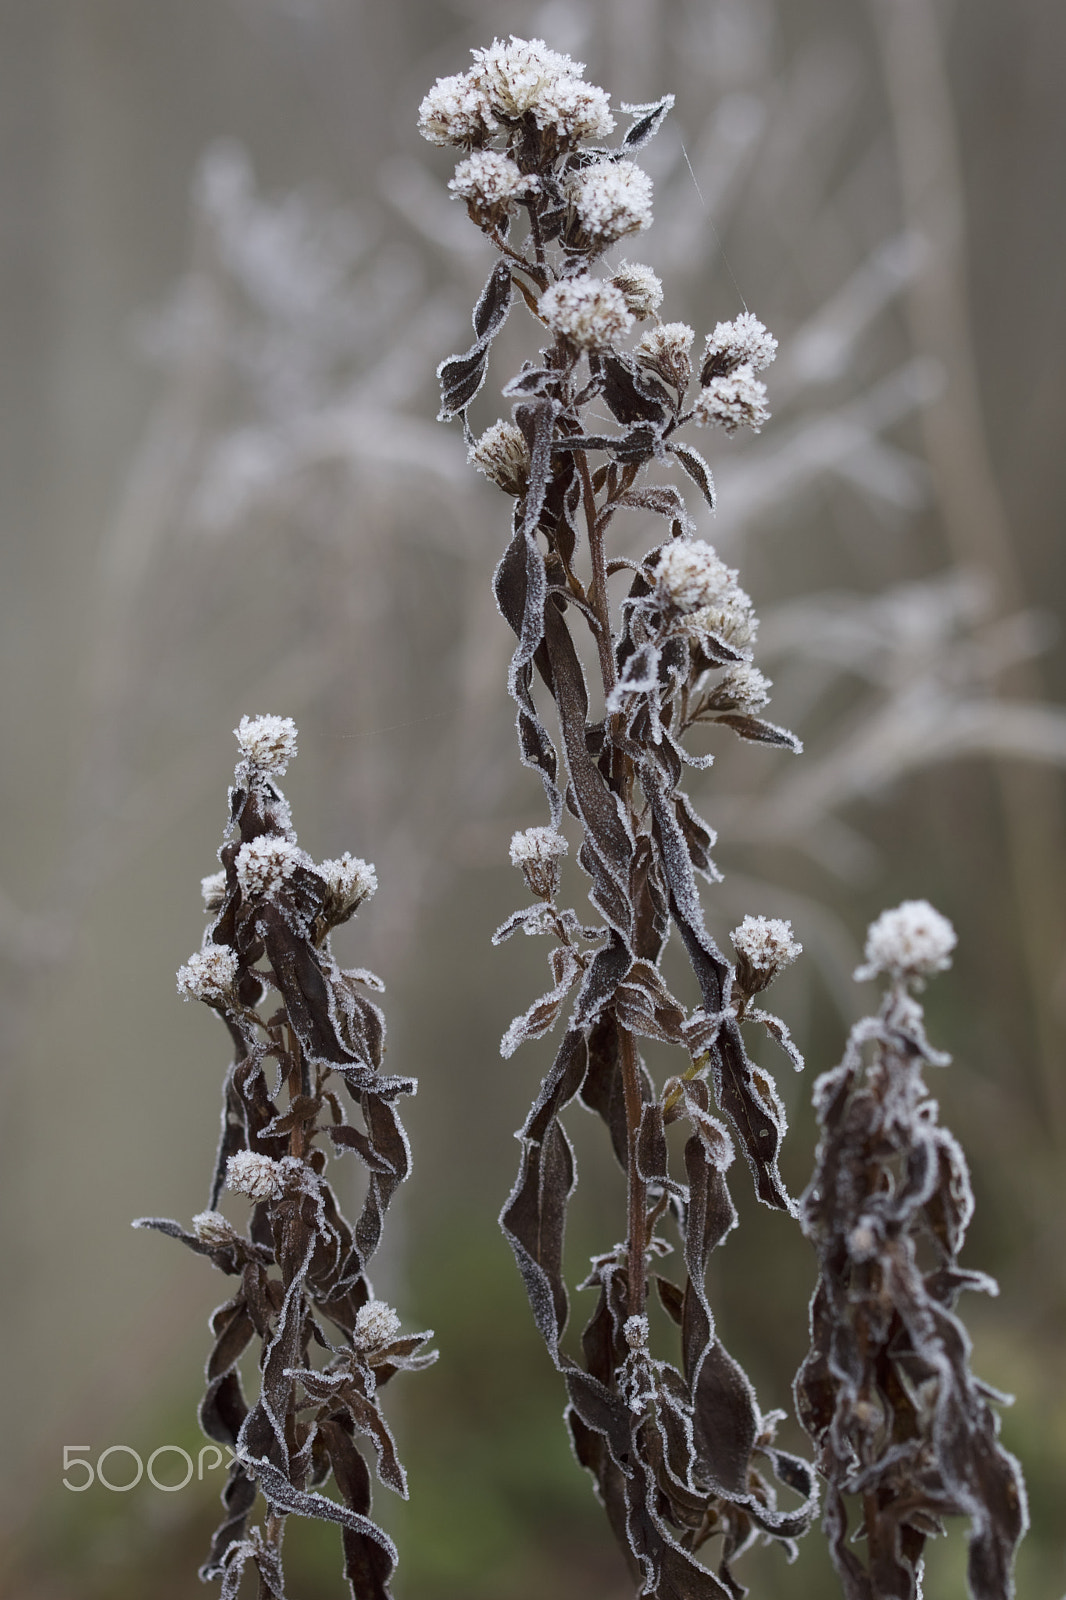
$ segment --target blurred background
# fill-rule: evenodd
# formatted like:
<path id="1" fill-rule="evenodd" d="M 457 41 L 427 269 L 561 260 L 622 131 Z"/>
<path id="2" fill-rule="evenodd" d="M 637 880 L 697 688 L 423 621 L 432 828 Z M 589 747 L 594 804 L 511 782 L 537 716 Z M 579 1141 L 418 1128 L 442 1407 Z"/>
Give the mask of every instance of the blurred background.
<path id="1" fill-rule="evenodd" d="M 797 1191 L 812 1168 L 811 1080 L 838 1060 L 849 1023 L 876 1000 L 850 981 L 869 919 L 904 897 L 928 897 L 957 924 L 959 955 L 928 995 L 931 1037 L 956 1060 L 931 1086 L 971 1159 L 978 1206 L 964 1260 L 999 1276 L 1001 1298 L 965 1304 L 979 1374 L 1017 1397 L 1002 1426 L 1028 1477 L 1033 1528 L 1019 1558 L 1020 1593 L 1057 1600 L 1066 1588 L 1063 1185 L 1066 995 L 1062 769 L 1066 762 L 1064 245 L 1066 10 L 1037 0 L 617 0 L 0 0 L 0 199 L 3 847 L 1 857 L 4 1430 L 0 1591 L 14 1600 L 181 1600 L 195 1596 L 223 1473 L 181 1489 L 64 1488 L 64 1448 L 90 1460 L 118 1487 L 159 1447 L 200 1448 L 195 1419 L 211 1309 L 229 1290 L 204 1263 L 129 1220 L 202 1210 L 213 1161 L 227 1040 L 206 1009 L 180 1006 L 172 973 L 201 939 L 199 877 L 215 869 L 241 713 L 293 715 L 302 752 L 286 782 L 302 844 L 319 858 L 347 849 L 376 863 L 382 886 L 338 950 L 386 979 L 390 1069 L 421 1079 L 409 1114 L 415 1175 L 391 1215 L 374 1282 L 412 1325 L 436 1328 L 440 1364 L 391 1388 L 387 1402 L 412 1479 L 409 1505 L 375 1504 L 400 1544 L 399 1600 L 526 1600 L 630 1593 L 623 1565 L 559 1422 L 563 1401 L 494 1218 L 513 1180 L 516 1128 L 550 1058 L 551 1040 L 499 1061 L 499 1035 L 544 985 L 537 947 L 488 939 L 525 891 L 505 860 L 511 831 L 543 820 L 540 784 L 518 765 L 505 678 L 510 639 L 489 592 L 510 505 L 466 466 L 459 430 L 436 425 L 435 364 L 469 342 L 469 307 L 490 265 L 488 248 L 444 190 L 452 163 L 417 137 L 416 106 L 435 76 L 464 69 L 470 48 L 513 30 L 578 56 L 619 103 L 675 92 L 677 108 L 644 160 L 656 183 L 656 226 L 628 251 L 664 277 L 664 315 L 705 331 L 749 305 L 782 342 L 769 382 L 774 421 L 757 440 L 700 439 L 718 478 L 720 513 L 695 516 L 753 594 L 763 620 L 757 660 L 776 682 L 770 714 L 802 735 L 803 758 L 738 745 L 692 785 L 700 809 L 719 830 L 725 881 L 703 898 L 720 940 L 745 911 L 790 917 L 807 953 L 777 997 L 809 1064 L 803 1078 L 775 1066 L 792 1121 L 785 1172 Z M 724 1341 L 750 1368 L 764 1409 L 788 1404 L 815 1270 L 793 1224 L 756 1206 L 739 1165 L 732 1185 L 743 1223 L 710 1266 Z M 576 1120 L 581 1173 L 568 1245 L 573 1278 L 621 1233 L 620 1187 L 590 1119 Z M 837 1592 L 816 1532 L 791 1568 L 777 1548 L 746 1556 L 740 1573 L 766 1600 L 804 1600 Z M 290 1593 L 315 1600 L 345 1594 L 335 1530 L 291 1528 Z M 497 390 L 535 343 L 533 323 L 516 313 L 499 343 L 475 425 L 503 411 Z M 965 1594 L 959 1531 L 931 1551 L 926 1593 L 938 1600 Z M 631 519 L 618 548 L 636 554 L 661 536 Z M 159 1457 L 159 1482 L 178 1481 L 181 1460 Z"/>

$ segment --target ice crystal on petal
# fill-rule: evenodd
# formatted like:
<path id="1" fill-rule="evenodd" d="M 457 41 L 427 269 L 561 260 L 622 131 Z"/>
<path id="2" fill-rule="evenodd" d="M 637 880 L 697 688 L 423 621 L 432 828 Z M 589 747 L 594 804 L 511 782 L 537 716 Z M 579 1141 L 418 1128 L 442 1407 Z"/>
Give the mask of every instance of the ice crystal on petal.
<path id="1" fill-rule="evenodd" d="M 522 432 L 514 423 L 501 419 L 489 426 L 485 433 L 468 449 L 468 460 L 483 474 L 507 493 L 518 496 L 527 488 L 531 459 L 529 446 Z"/>
<path id="2" fill-rule="evenodd" d="M 448 186 L 454 195 L 471 203 L 479 213 L 500 216 L 515 209 L 515 203 L 518 197 L 529 190 L 532 182 L 507 155 L 491 150 L 479 150 L 460 162 Z"/>
<path id="3" fill-rule="evenodd" d="M 205 911 L 214 911 L 220 909 L 224 899 L 226 884 L 226 875 L 224 871 L 220 871 L 206 876 L 201 879 L 201 893 Z"/>
<path id="4" fill-rule="evenodd" d="M 684 613 L 696 612 L 718 602 L 735 589 L 736 571 L 725 564 L 711 545 L 701 540 L 682 540 L 678 539 L 664 547 L 652 572 L 661 601 Z"/>
<path id="5" fill-rule="evenodd" d="M 211 1003 L 222 1003 L 231 997 L 238 972 L 238 957 L 228 946 L 208 943 L 200 951 L 193 954 L 187 963 L 179 968 L 177 974 L 177 989 L 185 1000 L 195 999 Z"/>
<path id="6" fill-rule="evenodd" d="M 712 378 L 730 373 L 743 364 L 749 365 L 753 372 L 761 371 L 772 363 L 775 358 L 778 341 L 752 313 L 745 312 L 731 322 L 718 322 L 712 335 L 708 335 L 705 344 L 702 381 L 706 383 Z"/>
<path id="7" fill-rule="evenodd" d="M 568 853 L 568 843 L 564 836 L 549 826 L 534 826 L 514 833 L 510 846 L 510 859 L 512 865 L 520 867 L 527 863 L 540 865 Z"/>
<path id="8" fill-rule="evenodd" d="M 280 776 L 286 772 L 289 761 L 297 754 L 297 730 L 294 721 L 290 718 L 267 715 L 251 718 L 245 714 L 235 732 L 241 755 L 250 767 L 260 772 Z"/>
<path id="9" fill-rule="evenodd" d="M 865 964 L 856 971 L 856 980 L 864 981 L 882 973 L 902 979 L 920 978 L 948 968 L 958 938 L 950 921 L 924 900 L 911 900 L 881 914 L 869 927 L 865 949 Z"/>
<path id="10" fill-rule="evenodd" d="M 195 1215 L 192 1219 L 192 1232 L 200 1243 L 213 1247 L 222 1247 L 232 1242 L 236 1235 L 236 1231 L 233 1226 L 223 1214 L 213 1209 Z"/>
<path id="11" fill-rule="evenodd" d="M 226 1172 L 226 1187 L 233 1192 L 243 1194 L 256 1201 L 277 1197 L 281 1190 L 282 1172 L 280 1164 L 265 1154 L 245 1149 L 236 1152 L 228 1158 Z"/>
<path id="12" fill-rule="evenodd" d="M 354 1323 L 353 1340 L 357 1349 L 366 1352 L 388 1345 L 398 1335 L 401 1325 L 400 1318 L 388 1304 L 382 1301 L 371 1300 L 357 1312 Z"/>
<path id="13" fill-rule="evenodd" d="M 738 979 L 743 990 L 750 995 L 765 988 L 802 953 L 803 946 L 793 937 L 790 921 L 747 914 L 729 936 L 738 955 Z"/>
<path id="14" fill-rule="evenodd" d="M 613 283 L 588 276 L 583 276 L 561 281 L 549 288 L 539 301 L 539 311 L 550 329 L 563 335 L 579 348 L 597 350 L 606 348 L 631 330 L 633 317 L 627 308 L 624 294 Z"/>
<path id="15" fill-rule="evenodd" d="M 652 223 L 652 181 L 646 172 L 634 163 L 626 161 L 596 163 L 580 170 L 568 180 L 566 191 L 584 231 L 593 242 L 602 247 L 631 233 L 647 229 Z"/>
<path id="16" fill-rule="evenodd" d="M 660 278 L 646 265 L 623 261 L 609 280 L 622 292 L 628 309 L 636 319 L 642 320 L 657 311 L 663 300 L 663 290 Z"/>
<path id="17" fill-rule="evenodd" d="M 766 401 L 766 385 L 754 377 L 752 366 L 745 362 L 728 374 L 713 377 L 702 388 L 693 408 L 693 420 L 699 425 L 719 425 L 732 435 L 740 426 L 748 426 L 757 434 L 771 417 Z"/>
<path id="18" fill-rule="evenodd" d="M 246 897 L 271 895 L 305 859 L 304 854 L 296 845 L 283 837 L 264 836 L 241 845 L 236 858 L 236 873 L 241 890 Z"/>
<path id="19" fill-rule="evenodd" d="M 419 106 L 419 131 L 427 141 L 440 146 L 478 144 L 498 126 L 487 96 L 470 73 L 453 75 L 439 78 Z"/>

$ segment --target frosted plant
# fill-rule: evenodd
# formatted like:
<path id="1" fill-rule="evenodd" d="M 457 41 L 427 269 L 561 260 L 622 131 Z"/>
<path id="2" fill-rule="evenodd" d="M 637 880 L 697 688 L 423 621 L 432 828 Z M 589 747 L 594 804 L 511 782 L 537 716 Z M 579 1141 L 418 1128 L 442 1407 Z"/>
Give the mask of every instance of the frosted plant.
<path id="1" fill-rule="evenodd" d="M 384 1018 L 364 992 L 382 987 L 369 971 L 340 969 L 330 949 L 330 935 L 377 886 L 373 867 L 348 855 L 318 865 L 296 846 L 288 805 L 275 780 L 296 753 L 296 728 L 289 718 L 243 718 L 236 732 L 241 754 L 230 796 L 230 825 L 219 855 L 224 871 L 205 880 L 205 899 L 215 914 L 201 949 L 178 973 L 179 991 L 210 1006 L 226 1025 L 236 1051 L 225 1082 L 222 1130 L 208 1205 L 186 1229 L 175 1222 L 149 1217 L 135 1223 L 176 1237 L 240 1284 L 211 1320 L 215 1337 L 199 1419 L 206 1434 L 235 1453 L 222 1499 L 226 1510 L 200 1577 L 220 1580 L 223 1600 L 236 1600 L 245 1568 L 257 1571 L 260 1596 L 284 1596 L 281 1549 L 286 1516 L 295 1514 L 340 1524 L 346 1572 L 354 1600 L 386 1600 L 396 1550 L 371 1517 L 370 1471 L 356 1438 L 369 1440 L 380 1482 L 406 1498 L 406 1478 L 376 1395 L 398 1370 L 420 1370 L 433 1360 L 426 1333 L 404 1334 L 395 1311 L 375 1298 L 366 1270 L 380 1240 L 386 1208 L 410 1166 L 409 1147 L 394 1102 L 417 1087 L 413 1079 L 383 1075 Z M 328 1148 L 354 1152 L 367 1171 L 366 1197 L 354 1228 L 344 1219 L 326 1175 Z M 260 1342 L 260 1393 L 249 1405 L 237 1365 L 253 1339 Z M 223 1189 L 253 1202 L 244 1233 L 217 1209 Z M 262 1524 L 248 1528 L 260 1492 L 267 1506 Z M 332 1475 L 338 1493 L 332 1498 L 317 1491 Z M 344 1096 L 360 1115 L 353 1124 L 345 1111 Z"/>
<path id="2" fill-rule="evenodd" d="M 536 1323 L 568 1387 L 568 1422 L 578 1459 L 591 1472 L 642 1595 L 737 1596 L 732 1561 L 756 1539 L 780 1540 L 788 1552 L 814 1516 L 814 1473 L 772 1442 L 780 1413 L 762 1413 L 747 1375 L 718 1340 L 704 1280 L 709 1255 L 738 1221 L 725 1182 L 738 1138 L 764 1203 L 792 1209 L 777 1167 L 785 1116 L 771 1075 L 748 1058 L 744 1028 L 762 1028 L 801 1066 L 783 1022 L 749 1003 L 800 950 L 785 923 L 748 920 L 737 933 L 741 953 L 734 970 L 705 926 L 696 875 L 715 881 L 711 833 L 680 786 L 685 765 L 706 766 L 712 757 L 691 752 L 686 738 L 697 727 L 796 752 L 795 736 L 758 716 L 770 685 L 751 663 L 758 621 L 736 574 L 694 530 L 679 488 L 648 481 L 648 468 L 681 469 L 713 506 L 711 469 L 680 432 L 688 421 L 737 425 L 739 398 L 727 410 L 720 386 L 747 384 L 748 424 L 761 424 L 763 388 L 750 374 L 773 355 L 774 340 L 753 317 L 716 330 L 716 355 L 690 403 L 692 329 L 657 321 L 662 287 L 643 266 L 593 267 L 618 228 L 610 208 L 627 196 L 640 227 L 650 218 L 651 182 L 630 160 L 658 130 L 672 102 L 630 108 L 631 124 L 617 149 L 584 146 L 581 128 L 558 117 L 561 99 L 581 100 L 580 68 L 539 44 L 514 39 L 477 53 L 470 73 L 442 80 L 423 103 L 422 131 L 434 142 L 495 152 L 531 180 L 506 228 L 477 206 L 469 214 L 501 253 L 474 311 L 475 345 L 441 364 L 442 418 L 461 417 L 474 464 L 514 496 L 512 537 L 495 573 L 496 600 L 518 640 L 510 671 L 523 762 L 542 778 L 550 822 L 515 834 L 510 853 L 534 899 L 497 930 L 497 943 L 518 931 L 551 937 L 551 988 L 509 1026 L 503 1054 L 563 1023 L 562 1042 L 522 1131 L 522 1169 L 500 1220 L 522 1270 Z M 564 1221 L 577 1174 L 560 1113 L 576 1098 L 602 1118 L 628 1183 L 626 1239 L 594 1261 L 586 1285 L 600 1292 L 577 1359 L 561 1344 L 570 1306 L 562 1268 Z M 492 343 L 519 298 L 548 338 L 504 390 L 514 408 L 475 443 L 466 413 L 484 383 Z M 560 899 L 567 813 L 581 826 L 576 858 L 599 920 L 588 927 Z M 666 534 L 639 560 L 609 556 L 607 541 L 623 512 L 664 519 Z M 681 938 L 702 999 L 691 1011 L 669 989 L 660 962 L 672 933 Z M 647 1308 L 651 1291 L 680 1329 L 681 1365 L 653 1356 Z M 686 1063 L 660 1086 L 640 1056 L 642 1037 L 677 1048 Z M 571 626 L 588 631 L 599 677 L 591 691 Z M 803 1504 L 782 1509 L 765 1467 L 801 1496 Z M 667 1133 L 672 1123 L 685 1126 L 682 1173 Z M 679 1241 L 680 1283 L 657 1268 Z M 719 1539 L 717 1577 L 695 1552 Z M 616 607 L 609 588 L 614 577 L 626 577 L 629 591 Z M 657 318 L 629 349 L 635 319 Z M 587 105 L 606 107 L 604 92 L 586 87 Z M 544 701 L 553 704 L 559 745 L 545 720 Z M 497 63 L 509 89 L 499 89 L 486 64 Z M 612 166 L 625 181 L 604 182 Z"/>
<path id="3" fill-rule="evenodd" d="M 956 938 L 950 922 L 925 902 L 905 902 L 870 926 L 863 978 L 885 971 L 892 978 L 879 1013 L 854 1027 L 842 1064 L 816 1081 L 815 1100 L 821 1132 L 814 1175 L 801 1201 L 801 1223 L 819 1253 L 820 1276 L 811 1307 L 811 1350 L 796 1380 L 800 1418 L 816 1444 L 827 1490 L 824 1526 L 847 1600 L 919 1600 L 925 1541 L 942 1532 L 946 1515 L 970 1518 L 968 1581 L 973 1600 L 1006 1600 L 1014 1591 L 1011 1573 L 1014 1551 L 1028 1520 L 1019 1463 L 998 1444 L 998 1422 L 987 1400 L 1003 1399 L 969 1372 L 970 1341 L 953 1308 L 962 1289 L 997 1293 L 993 1279 L 957 1264 L 974 1206 L 965 1156 L 954 1137 L 937 1123 L 938 1108 L 922 1080 L 923 1068 L 949 1063 L 926 1039 L 922 1010 L 911 992 L 925 976 L 946 967 Z M 853 1543 L 846 1496 L 860 1499 L 865 1561 Z"/>

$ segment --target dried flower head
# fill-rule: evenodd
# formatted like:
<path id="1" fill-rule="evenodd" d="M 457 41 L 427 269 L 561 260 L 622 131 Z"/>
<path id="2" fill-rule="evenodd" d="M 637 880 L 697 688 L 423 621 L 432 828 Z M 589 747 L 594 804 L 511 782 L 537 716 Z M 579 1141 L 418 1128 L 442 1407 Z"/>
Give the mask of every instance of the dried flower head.
<path id="1" fill-rule="evenodd" d="M 188 962 L 179 968 L 177 974 L 177 987 L 184 1000 L 198 1000 L 211 1004 L 223 1004 L 232 998 L 239 968 L 238 957 L 228 946 L 205 943 L 202 949 L 190 956 Z"/>
<path id="2" fill-rule="evenodd" d="M 241 718 L 240 726 L 234 730 L 242 757 L 252 769 L 261 773 L 280 776 L 286 772 L 289 761 L 297 754 L 297 730 L 294 721 L 290 718 L 267 715 L 251 718 L 246 715 Z"/>
<path id="3" fill-rule="evenodd" d="M 695 336 L 693 328 L 682 322 L 671 322 L 658 325 L 645 331 L 637 343 L 634 353 L 638 362 L 658 374 L 682 392 L 686 389 L 691 378 L 691 364 L 690 353 Z"/>
<path id="4" fill-rule="evenodd" d="M 627 1318 L 623 1326 L 623 1332 L 626 1342 L 630 1349 L 646 1349 L 648 1345 L 650 1336 L 649 1320 L 645 1314 L 636 1314 Z"/>
<path id="5" fill-rule="evenodd" d="M 609 280 L 622 292 L 627 308 L 637 320 L 642 320 L 658 311 L 663 301 L 663 291 L 661 279 L 646 265 L 623 261 Z"/>
<path id="6" fill-rule="evenodd" d="M 560 861 L 568 852 L 568 843 L 564 836 L 552 827 L 536 826 L 514 833 L 510 846 L 510 859 L 512 864 L 520 869 L 531 892 L 547 900 L 554 898 L 560 882 Z"/>
<path id="7" fill-rule="evenodd" d="M 491 425 L 468 450 L 468 460 L 483 474 L 507 493 L 518 496 L 524 493 L 528 483 L 531 460 L 529 446 L 523 433 L 514 423 L 501 419 Z"/>
<path id="8" fill-rule="evenodd" d="M 759 669 L 747 662 L 741 662 L 731 666 L 708 697 L 708 703 L 716 710 L 735 710 L 750 714 L 762 709 L 769 703 L 772 684 Z"/>
<path id="9" fill-rule="evenodd" d="M 244 1149 L 229 1155 L 226 1168 L 226 1186 L 231 1192 L 243 1194 L 256 1201 L 276 1198 L 281 1192 L 283 1174 L 280 1163 L 260 1152 Z"/>
<path id="10" fill-rule="evenodd" d="M 565 336 L 571 343 L 582 349 L 598 350 L 607 348 L 630 331 L 633 320 L 622 293 L 613 283 L 588 276 L 562 280 L 549 288 L 540 299 L 538 309 L 550 329 Z"/>
<path id="11" fill-rule="evenodd" d="M 237 854 L 235 865 L 239 885 L 245 897 L 270 896 L 301 864 L 309 864 L 306 855 L 294 844 L 282 836 L 264 836 L 242 844 Z"/>
<path id="12" fill-rule="evenodd" d="M 344 852 L 340 858 L 324 860 L 317 870 L 326 881 L 330 920 L 335 923 L 348 918 L 361 904 L 374 895 L 378 886 L 375 868 L 364 860 Z"/>
<path id="13" fill-rule="evenodd" d="M 755 372 L 761 371 L 772 363 L 775 358 L 778 341 L 752 313 L 745 312 L 731 322 L 719 322 L 706 340 L 700 382 L 707 385 L 713 378 L 728 375 L 744 363 Z"/>
<path id="14" fill-rule="evenodd" d="M 737 573 L 723 562 L 713 547 L 704 541 L 677 539 L 664 547 L 652 571 L 658 597 L 661 603 L 683 613 L 693 613 L 719 602 L 735 588 Z"/>
<path id="15" fill-rule="evenodd" d="M 224 870 L 205 876 L 201 879 L 201 892 L 204 910 L 208 912 L 215 911 L 221 908 L 224 899 L 226 886 L 226 875 Z"/>
<path id="16" fill-rule="evenodd" d="M 766 401 L 767 392 L 765 384 L 755 378 L 751 365 L 742 364 L 726 375 L 712 377 L 701 389 L 693 408 L 692 416 L 697 425 L 718 425 L 731 435 L 744 425 L 757 434 L 771 417 Z"/>
<path id="17" fill-rule="evenodd" d="M 614 130 L 615 120 L 610 110 L 609 97 L 605 91 L 574 76 L 561 76 L 545 88 L 534 110 L 534 117 L 538 128 L 561 144 L 572 143 L 584 139 L 604 139 Z"/>
<path id="18" fill-rule="evenodd" d="M 401 1325 L 400 1318 L 387 1303 L 377 1300 L 371 1300 L 358 1311 L 354 1320 L 353 1341 L 357 1349 L 364 1352 L 375 1350 L 387 1345 L 399 1335 Z"/>
<path id="19" fill-rule="evenodd" d="M 419 131 L 428 142 L 441 146 L 470 146 L 482 143 L 497 127 L 487 95 L 475 82 L 471 73 L 440 77 L 419 106 Z"/>
<path id="20" fill-rule="evenodd" d="M 547 47 L 542 39 L 524 40 L 512 35 L 508 44 L 496 39 L 487 49 L 473 50 L 474 66 L 468 76 L 473 86 L 484 95 L 491 114 L 505 122 L 515 122 L 530 113 L 537 127 L 564 140 L 605 137 L 615 127 L 606 92 L 582 81 L 585 65 Z"/>
<path id="21" fill-rule="evenodd" d="M 858 981 L 865 981 L 883 973 L 895 979 L 913 980 L 947 969 L 958 939 L 951 922 L 924 900 L 911 900 L 884 912 L 869 926 L 865 948 L 865 964 L 857 970 L 855 976 Z"/>
<path id="22" fill-rule="evenodd" d="M 466 200 L 478 221 L 486 220 L 496 224 L 507 214 L 515 211 L 518 198 L 529 191 L 532 182 L 507 155 L 488 149 L 475 151 L 458 165 L 448 187 L 456 197 Z"/>
<path id="23" fill-rule="evenodd" d="M 793 936 L 790 921 L 747 914 L 738 927 L 732 930 L 730 937 L 738 957 L 736 976 L 738 986 L 744 995 L 752 995 L 764 989 L 802 953 L 803 946 Z"/>
<path id="24" fill-rule="evenodd" d="M 236 1235 L 236 1230 L 226 1217 L 216 1210 L 209 1210 L 197 1214 L 192 1219 L 192 1232 L 198 1241 L 211 1247 L 220 1248 L 232 1243 Z"/>
<path id="25" fill-rule="evenodd" d="M 583 233 L 596 248 L 602 248 L 631 233 L 645 230 L 651 225 L 653 184 L 647 173 L 631 161 L 606 161 L 593 164 L 572 175 L 566 186 L 567 196 L 575 211 Z"/>
<path id="26" fill-rule="evenodd" d="M 750 652 L 756 639 L 759 624 L 751 598 L 736 582 L 722 590 L 714 601 L 686 618 L 686 624 L 690 631 L 697 635 L 701 633 L 714 634 L 739 651 Z"/>

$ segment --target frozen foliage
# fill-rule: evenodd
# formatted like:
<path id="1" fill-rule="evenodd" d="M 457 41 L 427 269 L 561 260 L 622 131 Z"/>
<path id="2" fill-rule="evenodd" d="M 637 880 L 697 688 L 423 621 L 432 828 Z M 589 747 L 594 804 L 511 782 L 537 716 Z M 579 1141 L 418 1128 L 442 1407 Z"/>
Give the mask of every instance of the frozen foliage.
<path id="1" fill-rule="evenodd" d="M 938 1108 L 922 1080 L 923 1067 L 947 1063 L 926 1040 L 921 1008 L 900 983 L 892 984 L 878 1015 L 855 1026 L 842 1064 L 816 1081 L 815 1101 L 821 1133 L 814 1174 L 801 1202 L 801 1224 L 819 1254 L 820 1274 L 810 1310 L 811 1349 L 795 1381 L 799 1417 L 819 1450 L 819 1467 L 827 1482 L 824 1527 L 847 1600 L 883 1596 L 920 1600 L 923 1550 L 928 1539 L 942 1533 L 945 1516 L 966 1516 L 970 1522 L 968 1581 L 972 1600 L 1010 1600 L 1013 1556 L 1028 1519 L 1019 1464 L 998 1443 L 998 1422 L 987 1401 L 998 1398 L 969 1371 L 970 1341 L 954 1309 L 960 1290 L 997 1291 L 993 1280 L 957 1264 L 974 1206 L 965 1156 L 953 1136 L 938 1125 Z M 934 912 L 916 939 L 929 972 L 955 943 L 949 925 Z M 860 1496 L 865 1560 L 850 1528 L 849 1499 Z M 903 941 L 888 935 L 894 961 L 905 958 Z"/>
<path id="2" fill-rule="evenodd" d="M 401 1325 L 399 1316 L 386 1302 L 371 1299 L 356 1315 L 353 1330 L 353 1340 L 357 1349 L 364 1351 L 376 1350 L 390 1344 L 399 1334 Z"/>
<path id="3" fill-rule="evenodd" d="M 252 718 L 243 715 L 238 729 L 234 730 L 242 756 L 253 769 L 278 776 L 284 776 L 289 763 L 297 753 L 297 729 L 292 719 L 269 715 Z"/>
<path id="4" fill-rule="evenodd" d="M 741 427 L 749 427 L 757 434 L 770 418 L 765 384 L 755 378 L 752 367 L 746 363 L 736 367 L 727 374 L 713 377 L 702 387 L 693 407 L 693 421 L 702 426 L 718 425 L 731 435 Z"/>
<path id="5" fill-rule="evenodd" d="M 634 163 L 627 161 L 597 163 L 580 169 L 567 183 L 566 191 L 583 231 L 593 246 L 603 248 L 629 234 L 647 229 L 652 223 L 652 182 L 646 173 Z"/>
<path id="6" fill-rule="evenodd" d="M 729 935 L 738 957 L 737 980 L 742 990 L 749 995 L 763 990 L 802 953 L 803 946 L 793 937 L 790 921 L 748 914 Z"/>
<path id="7" fill-rule="evenodd" d="M 541 296 L 538 309 L 549 329 L 563 336 L 581 350 L 604 350 L 630 331 L 633 320 L 623 293 L 614 283 L 587 276 L 559 281 Z"/>
<path id="8" fill-rule="evenodd" d="M 226 1168 L 225 1186 L 235 1193 L 243 1194 L 257 1201 L 275 1198 L 280 1194 L 282 1185 L 282 1166 L 266 1154 L 250 1150 L 240 1150 L 229 1156 Z"/>
<path id="9" fill-rule="evenodd" d="M 279 744 L 284 760 L 295 748 L 295 728 L 263 717 L 238 729 L 241 753 L 230 795 L 230 824 L 219 855 L 225 875 L 208 896 L 214 914 L 187 988 L 223 1014 L 235 1050 L 224 1085 L 222 1127 L 207 1209 L 193 1217 L 190 1231 L 166 1219 L 146 1218 L 137 1223 L 171 1235 L 236 1279 L 234 1295 L 216 1310 L 200 1421 L 207 1436 L 227 1446 L 232 1458 L 223 1499 L 225 1511 L 200 1577 L 220 1581 L 223 1600 L 236 1600 L 246 1569 L 256 1574 L 262 1594 L 284 1595 L 281 1548 L 286 1516 L 293 1514 L 334 1522 L 342 1529 L 345 1575 L 357 1600 L 387 1600 L 396 1551 L 371 1517 L 370 1456 L 381 1484 L 406 1497 L 406 1478 L 377 1396 L 398 1370 L 417 1370 L 433 1360 L 426 1333 L 401 1335 L 398 1316 L 375 1297 L 366 1269 L 380 1241 L 387 1207 L 410 1168 L 410 1150 L 395 1102 L 415 1089 L 414 1080 L 383 1073 L 384 1018 L 362 991 L 381 985 L 368 971 L 342 971 L 331 951 L 330 934 L 377 885 L 373 867 L 347 853 L 318 867 L 296 847 L 288 805 L 276 783 Z M 365 1170 L 360 1213 L 354 1226 L 345 1219 L 327 1176 L 328 1151 L 353 1154 Z M 247 1232 L 239 1232 L 216 1207 L 224 1187 L 253 1201 Z M 247 1348 L 259 1341 L 259 1395 L 245 1398 L 240 1364 Z M 224 970 L 224 981 L 202 976 L 207 958 Z M 251 1525 L 260 1494 L 266 1504 L 260 1525 Z M 333 1476 L 334 1496 L 316 1492 Z"/>
<path id="10" fill-rule="evenodd" d="M 903 902 L 896 908 L 883 912 L 869 927 L 865 949 L 865 964 L 857 970 L 855 977 L 861 982 L 883 973 L 902 980 L 920 979 L 948 968 L 958 938 L 951 922 L 924 900 Z"/>
<path id="11" fill-rule="evenodd" d="M 201 950 L 190 956 L 188 963 L 179 968 L 177 974 L 177 987 L 183 998 L 200 1000 L 210 1004 L 219 1004 L 227 1000 L 232 994 L 238 970 L 237 958 L 229 947 L 207 943 Z"/>
<path id="12" fill-rule="evenodd" d="M 235 870 L 243 894 L 249 897 L 272 895 L 308 858 L 292 841 L 282 835 L 256 838 L 241 845 L 236 857 Z"/>
<path id="13" fill-rule="evenodd" d="M 657 312 L 663 301 L 663 290 L 661 280 L 649 266 L 623 261 L 613 273 L 610 281 L 622 292 L 628 310 L 638 320 L 643 320 Z"/>
<path id="14" fill-rule="evenodd" d="M 468 460 L 483 474 L 507 493 L 514 495 L 522 495 L 527 487 L 531 460 L 529 446 L 521 430 L 511 422 L 501 419 L 491 425 L 468 450 Z"/>

